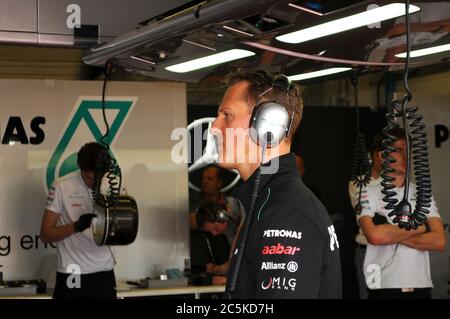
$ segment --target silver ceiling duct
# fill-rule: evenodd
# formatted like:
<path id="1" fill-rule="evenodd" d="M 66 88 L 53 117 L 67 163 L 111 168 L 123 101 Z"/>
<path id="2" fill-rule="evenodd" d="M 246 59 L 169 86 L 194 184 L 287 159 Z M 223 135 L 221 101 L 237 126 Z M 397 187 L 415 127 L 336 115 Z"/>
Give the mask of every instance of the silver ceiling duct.
<path id="1" fill-rule="evenodd" d="M 148 25 L 135 31 L 116 38 L 112 41 L 90 49 L 88 53 L 83 59 L 86 64 L 97 66 L 103 66 L 109 59 L 118 58 L 128 58 L 134 54 L 132 53 L 140 48 L 148 47 L 158 42 L 175 36 L 186 35 L 190 32 L 209 24 L 227 20 L 238 19 L 246 16 L 252 14 L 259 10 L 262 12 L 274 4 L 274 0 L 216 0 L 200 4 L 181 13 L 156 22 L 152 22 Z M 289 1 L 283 0 L 275 2 L 278 4 Z"/>
<path id="2" fill-rule="evenodd" d="M 376 27 L 364 26 L 299 43 L 285 43 L 278 40 L 277 36 L 319 25 L 366 11 L 369 5 L 376 3 L 380 7 L 393 2 L 386 0 L 365 0 L 319 1 L 323 7 L 318 15 L 301 6 L 308 2 L 301 0 L 213 0 L 200 3 L 199 0 L 185 3 L 191 8 L 183 10 L 179 7 L 143 23 L 140 29 L 116 38 L 109 42 L 90 49 L 82 60 L 87 64 L 103 68 L 107 60 L 113 60 L 114 65 L 127 71 L 162 79 L 190 82 L 198 82 L 209 78 L 214 81 L 233 70 L 241 68 L 248 70 L 259 69 L 293 75 L 334 67 L 348 67 L 357 68 L 360 74 L 390 70 L 394 71 L 403 67 L 403 59 L 394 55 L 403 46 L 404 38 L 401 17 L 384 21 Z M 431 38 L 423 32 L 415 32 L 413 48 L 421 49 L 425 46 L 442 45 L 448 43 L 450 35 L 446 28 L 448 17 L 448 5 L 432 0 L 415 3 L 422 10 L 413 16 L 425 30 L 430 26 L 437 26 Z M 167 68 L 171 66 L 217 53 L 227 52 L 232 49 L 244 49 L 256 54 L 224 63 L 200 68 L 186 72 L 177 72 Z M 449 50 L 441 54 L 436 54 L 416 59 L 411 67 L 448 61 Z"/>

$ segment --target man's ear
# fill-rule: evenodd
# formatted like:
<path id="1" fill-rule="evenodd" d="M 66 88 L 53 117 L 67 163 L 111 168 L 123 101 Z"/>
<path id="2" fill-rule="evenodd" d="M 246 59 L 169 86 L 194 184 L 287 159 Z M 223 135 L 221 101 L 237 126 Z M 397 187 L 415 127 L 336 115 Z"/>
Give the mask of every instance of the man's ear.
<path id="1" fill-rule="evenodd" d="M 378 161 L 379 166 L 381 169 L 381 164 L 383 160 L 382 153 L 382 151 L 380 150 L 376 152 L 376 157 Z"/>

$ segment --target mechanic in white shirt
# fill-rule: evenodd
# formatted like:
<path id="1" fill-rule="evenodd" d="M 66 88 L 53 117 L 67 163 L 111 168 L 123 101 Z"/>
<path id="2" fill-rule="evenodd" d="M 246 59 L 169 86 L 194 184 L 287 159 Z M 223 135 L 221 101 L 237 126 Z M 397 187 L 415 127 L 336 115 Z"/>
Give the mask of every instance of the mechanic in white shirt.
<path id="1" fill-rule="evenodd" d="M 362 211 L 358 221 L 368 241 L 364 265 L 364 271 L 367 285 L 369 289 L 368 294 L 368 299 L 388 299 L 431 298 L 431 291 L 432 285 L 428 250 L 443 251 L 446 244 L 446 238 L 444 228 L 433 198 L 425 225 L 419 227 L 415 230 L 406 231 L 393 224 L 393 217 L 387 215 L 391 212 L 384 208 L 386 203 L 382 200 L 383 196 L 381 192 L 382 185 L 367 188 L 367 195 L 362 202 Z M 406 170 L 406 149 L 405 132 L 401 129 L 397 129 L 391 132 L 397 139 L 393 146 L 397 149 L 389 155 L 396 160 L 390 166 L 396 170 L 390 175 L 395 178 L 393 182 L 397 194 L 396 198 L 400 200 L 403 193 Z M 414 211 L 416 200 L 416 187 L 411 182 L 409 190 L 409 201 Z M 376 225 L 373 220 L 375 213 L 385 217 L 388 223 Z M 381 159 L 381 150 L 375 155 Z M 380 150 L 381 146 L 375 147 Z"/>
<path id="2" fill-rule="evenodd" d="M 58 262 L 55 289 L 53 299 L 76 299 L 80 298 L 111 299 L 116 298 L 114 267 L 115 261 L 110 247 L 96 245 L 90 225 L 94 216 L 92 193 L 97 158 L 101 153 L 106 151 L 105 147 L 98 143 L 92 142 L 84 145 L 79 151 L 77 160 L 78 170 L 54 181 L 48 193 L 47 204 L 42 221 L 40 237 L 44 243 L 53 242 L 57 244 L 57 258 Z M 79 272 L 80 278 L 75 277 Z"/>

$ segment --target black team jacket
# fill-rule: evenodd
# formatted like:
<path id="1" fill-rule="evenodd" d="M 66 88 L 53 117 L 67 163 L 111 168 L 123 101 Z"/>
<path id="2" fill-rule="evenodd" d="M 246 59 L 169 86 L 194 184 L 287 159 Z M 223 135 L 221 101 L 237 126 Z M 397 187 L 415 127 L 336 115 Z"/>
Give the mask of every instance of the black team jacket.
<path id="1" fill-rule="evenodd" d="M 261 174 L 260 187 L 238 278 L 235 291 L 230 293 L 231 278 L 236 266 L 236 258 L 244 231 L 241 230 L 231 259 L 225 296 L 235 298 L 341 298 L 342 294 L 341 271 L 339 245 L 334 228 L 325 207 L 303 183 L 296 168 L 294 154 L 290 153 L 278 157 L 280 167 L 275 174 Z M 233 195 L 245 205 L 247 218 L 255 181 L 256 171 L 246 182 L 234 191 Z"/>

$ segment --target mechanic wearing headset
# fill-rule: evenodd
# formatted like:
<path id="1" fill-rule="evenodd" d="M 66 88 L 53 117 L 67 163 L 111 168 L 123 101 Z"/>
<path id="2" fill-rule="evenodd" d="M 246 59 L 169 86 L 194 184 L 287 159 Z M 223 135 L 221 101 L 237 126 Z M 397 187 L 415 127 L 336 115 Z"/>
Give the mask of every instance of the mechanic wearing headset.
<path id="1" fill-rule="evenodd" d="M 223 203 L 205 202 L 197 209 L 196 218 L 197 228 L 211 233 L 215 236 L 222 234 L 226 236 L 233 250 L 237 233 L 245 217 L 245 213 L 241 203 L 237 200 L 238 209 L 227 209 L 227 206 Z M 213 284 L 223 284 L 226 282 L 225 277 L 221 274 L 226 274 L 229 267 L 229 259 L 224 263 L 221 264 L 207 263 L 207 271 L 219 275 L 213 277 Z"/>
<path id="2" fill-rule="evenodd" d="M 303 105 L 299 89 L 283 76 L 274 77 L 264 71 L 249 73 L 236 72 L 228 78 L 228 87 L 218 111 L 218 115 L 212 126 L 212 133 L 216 135 L 218 140 L 219 166 L 229 169 L 236 168 L 244 182 L 233 194 L 244 204 L 246 215 L 245 226 L 248 218 L 252 217 L 245 249 L 241 249 L 245 227 L 241 227 L 235 246 L 227 278 L 226 296 L 233 298 L 341 298 L 341 270 L 339 252 L 339 246 L 333 226 L 325 208 L 309 189 L 305 187 L 296 169 L 295 156 L 290 151 L 293 135 L 299 126 Z M 264 167 L 278 162 L 278 168 L 267 174 L 261 174 L 258 194 L 253 216 L 249 216 L 249 209 L 256 176 L 261 164 L 261 156 L 254 160 L 254 154 L 261 154 L 263 149 L 251 135 L 249 127 L 255 106 L 264 101 L 273 101 L 284 106 L 292 120 L 291 129 L 277 144 L 265 151 Z M 243 251 L 242 262 L 237 266 L 239 250 Z M 241 140 L 245 144 L 238 146 L 231 141 Z M 239 269 L 237 280 L 234 276 L 237 267 Z M 276 118 L 270 118 L 267 122 L 272 122 Z"/>
<path id="3" fill-rule="evenodd" d="M 245 213 L 239 202 L 238 203 L 240 209 L 231 210 L 227 210 L 227 206 L 223 203 L 208 202 L 204 202 L 197 211 L 196 224 L 197 222 L 197 228 L 207 232 L 211 232 L 215 236 L 223 234 L 226 236 L 231 245 L 234 241 L 238 229 L 245 217 Z"/>

